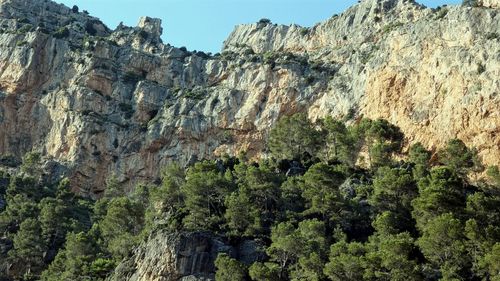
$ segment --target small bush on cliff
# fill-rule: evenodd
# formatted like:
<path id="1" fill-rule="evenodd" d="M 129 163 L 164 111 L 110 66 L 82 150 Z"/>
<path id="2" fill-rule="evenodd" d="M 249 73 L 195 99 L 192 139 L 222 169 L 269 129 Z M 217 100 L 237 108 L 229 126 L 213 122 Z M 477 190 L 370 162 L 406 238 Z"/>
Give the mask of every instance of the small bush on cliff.
<path id="1" fill-rule="evenodd" d="M 13 168 L 18 167 L 21 163 L 14 156 L 10 155 L 0 155 L 0 166 L 12 167 Z"/>
<path id="2" fill-rule="evenodd" d="M 305 36 L 309 33 L 309 29 L 305 27 L 302 27 L 300 30 L 300 32 L 301 36 Z"/>
<path id="3" fill-rule="evenodd" d="M 62 27 L 53 33 L 53 36 L 58 39 L 61 39 L 69 37 L 70 33 L 69 29 L 66 27 Z"/>
<path id="4" fill-rule="evenodd" d="M 479 5 L 479 4 L 478 0 L 463 0 L 462 4 L 463 6 L 472 7 L 478 7 Z"/>
<path id="5" fill-rule="evenodd" d="M 449 12 L 447 7 L 439 7 L 439 9 L 436 15 L 436 19 L 439 19 L 437 20 L 444 18 L 448 13 Z"/>
<path id="6" fill-rule="evenodd" d="M 126 83 L 135 84 L 140 81 L 144 79 L 144 76 L 143 76 L 132 71 L 127 71 L 124 75 L 123 74 L 122 81 Z"/>
<path id="7" fill-rule="evenodd" d="M 470 171 L 480 168 L 478 164 L 479 160 L 478 161 L 477 151 L 474 149 L 469 149 L 462 140 L 458 139 L 453 139 L 448 142 L 446 147 L 439 152 L 439 160 L 444 164 L 451 168 L 458 173 L 465 174 Z"/>
<path id="8" fill-rule="evenodd" d="M 382 30 L 384 34 L 385 33 L 389 33 L 398 28 L 399 27 L 403 26 L 403 23 L 402 23 L 398 21 L 398 22 L 387 24 L 389 25 L 384 26 Z M 344 39 L 345 40 L 348 38 Z"/>
<path id="9" fill-rule="evenodd" d="M 500 35 L 497 33 L 489 33 L 486 35 L 486 39 L 490 40 L 494 40 L 500 38 Z"/>
<path id="10" fill-rule="evenodd" d="M 97 34 L 97 31 L 94 26 L 94 22 L 92 21 L 87 21 L 85 24 L 85 30 L 89 35 L 94 36 Z"/>
<path id="11" fill-rule="evenodd" d="M 41 162 L 41 154 L 38 152 L 29 152 L 24 155 L 21 167 L 21 171 L 30 175 L 38 175 L 40 174 Z"/>
<path id="12" fill-rule="evenodd" d="M 493 183 L 493 184 L 499 188 L 500 188 L 500 169 L 497 167 L 499 166 L 489 166 L 487 170 L 487 174 L 490 179 Z"/>
<path id="13" fill-rule="evenodd" d="M 277 54 L 271 51 L 268 51 L 263 54 L 262 59 L 265 64 L 274 64 L 277 58 Z"/>
<path id="14" fill-rule="evenodd" d="M 33 26 L 30 24 L 25 24 L 24 26 L 17 30 L 17 33 L 20 34 L 24 34 L 31 31 L 32 29 L 33 31 Z"/>
<path id="15" fill-rule="evenodd" d="M 270 24 L 272 23 L 270 19 L 266 18 L 263 18 L 258 21 L 259 24 L 263 24 L 265 25 Z"/>

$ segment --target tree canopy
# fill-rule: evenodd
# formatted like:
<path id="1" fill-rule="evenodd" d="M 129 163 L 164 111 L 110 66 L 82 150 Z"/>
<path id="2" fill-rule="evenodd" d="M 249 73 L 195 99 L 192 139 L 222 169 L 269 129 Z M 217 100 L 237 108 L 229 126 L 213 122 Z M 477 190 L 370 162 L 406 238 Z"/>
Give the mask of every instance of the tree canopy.
<path id="1" fill-rule="evenodd" d="M 404 136 L 396 126 L 384 120 L 361 119 L 349 125 L 329 117 L 312 123 L 304 113 L 282 118 L 270 132 L 268 147 L 271 154 L 257 162 L 229 156 L 222 159 L 199 161 L 184 167 L 175 162 L 162 170 L 160 183 L 141 183 L 128 193 L 119 178 L 112 176 L 106 181 L 105 192 L 97 199 L 85 198 L 71 191 L 71 183 L 66 179 L 53 183 L 44 182 L 40 168 L 41 158 L 35 152 L 26 155 L 19 171 L 0 169 L 0 224 L 1 238 L 0 269 L 10 268 L 0 273 L 7 280 L 106 280 L 118 264 L 130 258 L 133 249 L 157 231 L 178 232 L 202 231 L 223 238 L 235 250 L 212 258 L 216 280 L 437 280 L 498 280 L 500 259 L 500 176 L 497 167 L 487 168 L 488 178 L 473 181 L 469 175 L 482 170 L 477 153 L 460 140 L 450 140 L 443 149 L 433 153 L 419 143 L 410 145 L 407 153 L 402 149 Z M 243 259 L 238 253 L 240 243 L 249 241 L 259 245 L 261 253 L 255 260 Z"/>

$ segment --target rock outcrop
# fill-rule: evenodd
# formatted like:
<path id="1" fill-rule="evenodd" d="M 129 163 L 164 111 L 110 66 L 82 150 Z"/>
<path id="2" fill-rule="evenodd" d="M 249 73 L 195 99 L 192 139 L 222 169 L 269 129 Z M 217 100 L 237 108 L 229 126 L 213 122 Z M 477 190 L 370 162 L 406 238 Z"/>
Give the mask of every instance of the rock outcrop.
<path id="1" fill-rule="evenodd" d="M 500 8 L 500 1 L 498 0 L 480 0 L 479 3 L 480 1 L 479 5 L 484 7 L 491 8 Z"/>
<path id="2" fill-rule="evenodd" d="M 219 253 L 225 253 L 234 258 L 237 258 L 243 262 L 250 264 L 256 261 L 260 261 L 265 258 L 264 254 L 259 248 L 259 244 L 252 240 L 247 240 L 234 247 L 222 238 L 216 236 L 207 232 L 175 233 L 170 233 L 162 231 L 153 235 L 135 251 L 133 257 L 121 263 L 110 278 L 110 281 L 181 281 L 194 280 L 205 281 L 214 280 L 215 270 L 214 262 Z"/>
<path id="3" fill-rule="evenodd" d="M 438 149 L 450 138 L 460 137 L 469 145 L 477 147 L 485 164 L 500 164 L 500 43 L 500 13 L 494 9 L 496 1 L 483 1 L 483 7 L 450 6 L 431 10 L 409 0 L 364 0 L 343 13 L 313 27 L 285 26 L 265 22 L 239 26 L 229 36 L 220 55 L 192 52 L 161 43 L 161 21 L 143 17 L 137 27 L 119 26 L 112 31 L 95 18 L 47 0 L 0 0 L 0 155 L 19 161 L 23 154 L 33 150 L 41 152 L 48 163 L 45 168 L 53 175 L 68 176 L 81 193 L 99 194 L 106 178 L 113 174 L 130 188 L 137 182 L 156 180 L 161 167 L 172 161 L 187 163 L 191 159 L 200 159 L 246 151 L 251 158 L 264 155 L 262 148 L 270 128 L 283 115 L 305 110 L 312 119 L 329 115 L 353 119 L 358 117 L 385 118 L 401 127 L 410 142 L 419 141 L 431 149 Z"/>

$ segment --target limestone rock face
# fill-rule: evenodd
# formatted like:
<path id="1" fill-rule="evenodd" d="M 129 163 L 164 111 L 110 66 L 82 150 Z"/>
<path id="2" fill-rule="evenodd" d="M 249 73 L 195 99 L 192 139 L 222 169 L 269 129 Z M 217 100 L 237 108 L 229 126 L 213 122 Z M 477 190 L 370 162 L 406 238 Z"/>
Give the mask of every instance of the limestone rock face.
<path id="1" fill-rule="evenodd" d="M 480 5 L 485 7 L 492 8 L 500 8 L 500 1 L 498 0 L 481 0 L 480 3 Z"/>
<path id="2" fill-rule="evenodd" d="M 400 126 L 410 142 L 420 141 L 430 149 L 439 149 L 450 138 L 460 137 L 468 145 L 477 147 L 486 165 L 500 164 L 500 42 L 500 12 L 493 8 L 498 1 L 483 1 L 483 7 L 449 6 L 438 10 L 426 8 L 410 0 L 364 0 L 341 14 L 310 28 L 277 25 L 265 22 L 238 26 L 229 36 L 220 55 L 192 52 L 161 43 L 161 20 L 143 17 L 137 27 L 119 26 L 113 31 L 95 18 L 50 1 L 40 0 L 0 0 L 0 155 L 18 160 L 29 151 L 41 152 L 53 177 L 68 176 L 80 193 L 95 195 L 102 191 L 106 177 L 114 174 L 125 186 L 132 187 L 140 181 L 152 182 L 159 177 L 160 168 L 174 160 L 184 164 L 192 160 L 245 151 L 251 157 L 265 156 L 263 149 L 269 130 L 281 116 L 305 110 L 312 119 L 329 115 L 354 119 L 359 117 L 384 118 Z"/>
<path id="3" fill-rule="evenodd" d="M 213 281 L 216 269 L 214 263 L 218 254 L 225 253 L 234 258 L 239 258 L 250 263 L 263 260 L 263 253 L 258 250 L 258 243 L 252 240 L 244 241 L 237 247 L 233 247 L 221 238 L 207 232 L 171 233 L 162 231 L 151 236 L 148 241 L 139 246 L 135 252 L 133 257 L 121 263 L 110 278 L 110 281 L 190 281 Z"/>
<path id="4" fill-rule="evenodd" d="M 162 23 L 161 19 L 146 17 L 141 17 L 139 20 L 138 27 L 142 29 L 146 32 L 150 34 L 151 36 L 159 41 L 161 41 L 160 37 L 162 34 L 163 30 L 161 25 Z"/>

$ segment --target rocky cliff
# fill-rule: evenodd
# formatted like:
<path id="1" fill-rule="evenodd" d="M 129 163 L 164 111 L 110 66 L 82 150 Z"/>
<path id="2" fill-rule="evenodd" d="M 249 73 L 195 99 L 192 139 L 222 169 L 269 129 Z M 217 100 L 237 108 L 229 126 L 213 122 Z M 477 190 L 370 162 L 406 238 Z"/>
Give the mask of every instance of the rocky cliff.
<path id="1" fill-rule="evenodd" d="M 500 164 L 500 79 L 500 15 L 497 1 L 484 1 L 481 7 L 454 6 L 430 9 L 409 0 L 364 0 L 343 13 L 310 28 L 276 25 L 266 21 L 236 27 L 225 42 L 221 54 L 212 55 L 169 46 L 161 41 L 162 26 L 158 19 L 142 18 L 137 27 L 119 26 L 112 31 L 96 18 L 47 0 L 0 0 L 0 155 L 18 160 L 28 151 L 40 151 L 45 158 L 47 172 L 56 177 L 68 175 L 80 192 L 96 194 L 101 191 L 106 178 L 113 174 L 128 187 L 139 181 L 151 181 L 158 177 L 160 168 L 173 160 L 187 163 L 193 160 L 246 151 L 250 156 L 263 155 L 262 146 L 269 130 L 281 116 L 305 110 L 312 119 L 329 115 L 355 120 L 359 117 L 385 118 L 402 128 L 411 142 L 419 141 L 434 150 L 451 138 L 459 137 L 469 145 L 477 147 L 485 164 Z"/>
<path id="2" fill-rule="evenodd" d="M 500 1 L 498 0 L 481 0 L 480 2 L 479 0 L 479 5 L 482 6 L 490 8 L 500 8 Z"/>
<path id="3" fill-rule="evenodd" d="M 256 261 L 262 261 L 267 257 L 260 244 L 253 240 L 244 240 L 235 246 L 231 245 L 224 239 L 207 232 L 177 233 L 170 233 L 162 231 L 153 235 L 136 250 L 132 258 L 127 259 L 120 264 L 109 279 L 111 281 L 120 281 L 124 280 L 137 281 L 175 281 L 179 280 L 186 281 L 190 280 L 194 281 L 201 280 L 214 280 L 215 270 L 214 262 L 218 254 L 225 253 L 232 257 L 237 259 L 246 264 L 250 264 Z"/>

